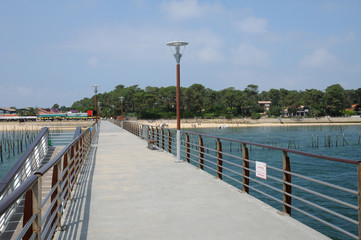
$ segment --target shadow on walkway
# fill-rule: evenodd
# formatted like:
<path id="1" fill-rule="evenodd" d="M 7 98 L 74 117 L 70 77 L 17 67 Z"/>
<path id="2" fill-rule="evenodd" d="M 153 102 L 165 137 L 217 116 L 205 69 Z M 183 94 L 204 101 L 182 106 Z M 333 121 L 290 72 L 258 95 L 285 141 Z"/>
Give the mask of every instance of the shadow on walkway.
<path id="1" fill-rule="evenodd" d="M 87 157 L 73 191 L 71 198 L 67 203 L 67 208 L 66 206 L 65 212 L 62 218 L 61 230 L 57 232 L 54 239 L 60 239 L 64 240 L 73 239 L 87 239 L 88 228 L 89 222 L 90 204 L 91 200 L 91 193 L 94 171 L 95 166 L 96 162 L 96 155 L 98 148 L 98 138 L 99 128 L 97 133 L 94 139 Z"/>

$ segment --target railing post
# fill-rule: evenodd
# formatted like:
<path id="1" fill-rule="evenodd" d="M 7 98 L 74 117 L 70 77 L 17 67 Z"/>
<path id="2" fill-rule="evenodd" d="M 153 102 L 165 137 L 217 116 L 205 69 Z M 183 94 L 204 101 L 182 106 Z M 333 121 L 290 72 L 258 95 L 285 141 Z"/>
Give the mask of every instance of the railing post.
<path id="1" fill-rule="evenodd" d="M 243 151 L 243 186 L 242 188 L 243 192 L 249 193 L 249 160 L 249 155 L 247 146 L 244 142 L 242 145 Z"/>
<path id="2" fill-rule="evenodd" d="M 157 141 L 157 146 L 160 147 L 160 140 L 159 142 L 160 137 L 159 133 L 159 129 L 160 128 L 156 127 L 156 131 Z"/>
<path id="3" fill-rule="evenodd" d="M 357 172 L 358 190 L 358 224 L 359 240 L 361 239 L 361 162 L 358 162 L 357 165 Z"/>
<path id="4" fill-rule="evenodd" d="M 32 188 L 31 188 L 26 192 L 25 197 L 25 199 L 23 217 L 23 227 L 25 226 L 31 217 L 33 212 L 32 195 Z M 30 239 L 31 236 L 33 232 L 33 228 L 29 228 L 27 232 L 24 234 L 23 239 Z"/>
<path id="5" fill-rule="evenodd" d="M 168 131 L 168 152 L 171 153 L 171 134 L 169 130 Z"/>
<path id="6" fill-rule="evenodd" d="M 162 141 L 162 148 L 164 151 L 165 147 L 165 141 L 164 132 L 164 128 L 161 129 Z"/>
<path id="7" fill-rule="evenodd" d="M 51 212 L 53 214 L 56 208 L 58 208 L 57 213 L 57 217 L 53 220 L 52 227 L 57 219 L 58 219 L 57 228 L 60 228 L 61 224 L 61 180 L 61 161 L 59 161 L 55 166 L 54 164 L 53 170 L 52 183 L 52 187 L 54 187 L 57 183 L 57 187 L 51 197 L 51 201 L 52 203 L 55 199 L 56 197 L 56 205 L 55 203 L 52 209 Z"/>
<path id="8" fill-rule="evenodd" d="M 36 232 L 36 239 L 40 240 L 41 238 L 41 205 L 42 195 L 41 188 L 42 188 L 41 184 L 41 180 L 42 180 L 40 175 L 38 175 L 38 178 L 30 189 L 26 192 L 25 197 L 24 211 L 23 222 L 23 226 L 25 226 L 30 218 L 33 216 L 31 215 L 36 215 L 36 217 L 32 225 L 26 233 L 23 238 L 24 239 L 30 239 L 31 235 L 35 232 Z"/>
<path id="9" fill-rule="evenodd" d="M 189 135 L 190 134 L 186 133 L 186 160 L 189 164 L 190 162 L 190 142 Z"/>
<path id="10" fill-rule="evenodd" d="M 222 179 L 223 163 L 222 156 L 223 158 L 222 149 L 222 144 L 220 140 L 220 139 L 217 138 L 217 177 L 220 179 Z"/>
<path id="11" fill-rule="evenodd" d="M 291 196 L 288 195 L 292 193 L 292 189 L 290 185 L 286 183 L 291 183 L 291 176 L 288 172 L 287 174 L 286 171 L 289 172 L 291 171 L 290 162 L 287 152 L 283 151 L 283 212 L 288 214 L 291 215 L 291 207 L 287 205 L 291 205 Z"/>
<path id="12" fill-rule="evenodd" d="M 203 170 L 204 166 L 204 154 L 203 139 L 201 135 L 199 135 L 199 168 Z"/>

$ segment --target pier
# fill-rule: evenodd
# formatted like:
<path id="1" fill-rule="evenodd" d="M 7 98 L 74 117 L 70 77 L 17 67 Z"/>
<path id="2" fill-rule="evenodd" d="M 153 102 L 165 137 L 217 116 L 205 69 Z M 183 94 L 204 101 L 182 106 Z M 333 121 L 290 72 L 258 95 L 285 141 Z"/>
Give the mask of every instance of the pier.
<path id="1" fill-rule="evenodd" d="M 85 162 L 69 199 L 61 220 L 61 227 L 56 231 L 54 239 L 278 239 L 328 239 L 327 237 L 281 212 L 213 176 L 186 162 L 176 164 L 174 156 L 160 149 L 153 150 L 147 149 L 147 142 L 109 122 L 102 121 L 98 134 L 93 141 Z"/>

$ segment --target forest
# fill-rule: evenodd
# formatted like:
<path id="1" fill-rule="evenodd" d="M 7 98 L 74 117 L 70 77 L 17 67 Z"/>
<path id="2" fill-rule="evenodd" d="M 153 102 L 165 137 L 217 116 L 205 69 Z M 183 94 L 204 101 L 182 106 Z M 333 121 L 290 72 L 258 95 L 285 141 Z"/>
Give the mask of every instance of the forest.
<path id="1" fill-rule="evenodd" d="M 259 92 L 257 85 L 250 84 L 243 90 L 238 90 L 232 87 L 217 91 L 207 88 L 200 84 L 194 84 L 188 87 L 181 87 L 181 114 L 182 118 L 227 118 L 250 117 L 255 119 L 260 118 L 265 109 L 259 106 L 258 101 L 271 101 L 272 103 L 269 109 L 266 113 L 269 117 L 279 117 L 286 108 L 291 117 L 302 107 L 308 109 L 306 117 L 310 117 L 356 115 L 361 109 L 361 88 L 354 90 L 345 90 L 340 84 L 336 84 L 329 86 L 323 91 L 315 89 L 307 89 L 303 91 L 289 90 L 282 88 Z M 113 91 L 101 93 L 97 95 L 97 102 L 100 102 L 100 112 L 102 117 L 112 117 L 121 115 L 121 105 L 120 96 L 124 97 L 123 109 L 124 113 L 127 117 L 136 117 L 142 119 L 157 119 L 161 118 L 170 119 L 176 117 L 176 86 L 162 87 L 153 87 L 149 86 L 143 89 L 136 85 L 126 87 L 123 85 L 117 85 Z M 74 102 L 71 108 L 78 111 L 85 112 L 88 110 L 95 110 L 95 95 L 91 98 L 87 98 Z"/>

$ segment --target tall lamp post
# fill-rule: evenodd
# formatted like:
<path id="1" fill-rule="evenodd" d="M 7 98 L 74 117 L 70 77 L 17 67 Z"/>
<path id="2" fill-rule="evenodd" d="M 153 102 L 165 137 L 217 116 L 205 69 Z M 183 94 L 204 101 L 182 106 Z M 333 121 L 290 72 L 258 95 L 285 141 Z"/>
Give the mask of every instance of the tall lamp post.
<path id="1" fill-rule="evenodd" d="M 177 124 L 177 133 L 176 137 L 177 147 L 176 153 L 177 151 L 177 158 L 176 162 L 182 162 L 180 149 L 181 147 L 181 143 L 180 138 L 181 140 L 180 131 L 180 60 L 184 51 L 186 45 L 188 45 L 188 42 L 176 41 L 167 43 L 167 46 L 169 46 L 175 58 L 177 65 L 176 64 L 177 74 Z M 182 53 L 180 53 L 181 47 L 182 49 Z"/>
<path id="2" fill-rule="evenodd" d="M 96 118 L 96 123 L 98 123 L 98 119 L 97 104 L 97 97 L 98 89 L 99 85 L 92 85 L 93 88 L 94 86 L 95 100 L 95 104 Z"/>
<path id="3" fill-rule="evenodd" d="M 97 114 L 100 120 L 101 114 L 100 110 L 101 112 L 100 108 L 101 102 L 98 101 L 97 103 L 98 105 L 98 109 L 97 113 L 99 114 Z"/>
<path id="4" fill-rule="evenodd" d="M 121 129 L 123 129 L 123 121 L 124 117 L 123 116 L 123 107 L 124 97 L 122 96 L 120 97 L 121 105 Z"/>

